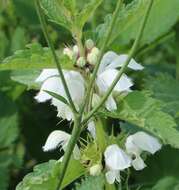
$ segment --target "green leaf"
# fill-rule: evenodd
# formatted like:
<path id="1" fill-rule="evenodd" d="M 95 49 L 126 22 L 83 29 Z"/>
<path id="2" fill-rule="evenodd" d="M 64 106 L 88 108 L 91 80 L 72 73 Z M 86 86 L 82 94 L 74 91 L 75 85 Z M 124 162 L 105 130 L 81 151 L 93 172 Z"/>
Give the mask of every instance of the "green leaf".
<path id="1" fill-rule="evenodd" d="M 131 176 L 134 180 L 136 185 L 137 184 L 141 184 L 142 187 L 141 190 L 151 190 L 153 186 L 154 188 L 159 187 L 159 183 L 161 185 L 165 183 L 165 178 L 167 183 L 168 180 L 168 185 L 166 182 L 166 186 L 171 187 L 171 188 L 166 189 L 174 189 L 169 185 L 172 185 L 172 179 L 178 179 L 179 177 L 179 170 L 175 169 L 179 167 L 179 163 L 178 159 L 174 159 L 178 156 L 179 152 L 179 149 L 174 149 L 168 146 L 165 146 L 158 152 L 154 155 L 148 157 L 146 160 L 147 167 L 143 170 L 141 172 L 137 171 L 132 172 Z M 134 184 L 135 183 L 131 184 L 134 185 Z M 133 189 L 136 190 L 136 188 Z"/>
<path id="2" fill-rule="evenodd" d="M 104 181 L 104 176 L 100 175 L 101 176 L 94 176 L 96 177 L 92 176 L 86 177 L 84 180 L 83 179 L 81 184 L 77 184 L 75 189 L 78 190 L 102 190 L 104 189 L 105 179 Z"/>
<path id="3" fill-rule="evenodd" d="M 5 94 L 0 93 L 0 108 L 1 106 L 0 113 L 0 132 L 1 136 L 0 141 L 0 148 L 5 148 L 9 146 L 15 141 L 17 137 L 19 132 L 18 127 L 18 121 L 17 110 L 15 104 L 8 98 L 4 95 Z"/>
<path id="4" fill-rule="evenodd" d="M 134 91 L 127 96 L 121 101 L 119 101 L 119 103 L 118 110 L 113 112 L 103 111 L 101 112 L 105 115 L 111 117 L 120 119 L 126 121 L 139 127 L 151 133 L 156 136 L 162 140 L 164 144 L 170 144 L 171 146 L 179 148 L 179 131 L 177 130 L 177 126 L 174 119 L 168 114 L 162 111 L 161 110 L 161 102 L 148 96 L 143 93 L 138 91 Z"/>
<path id="5" fill-rule="evenodd" d="M 168 74 L 157 74 L 157 76 L 153 77 L 148 77 L 150 78 L 146 79 L 145 84 L 144 86 L 146 90 L 148 90 L 152 93 L 152 97 L 153 97 L 164 102 L 166 102 L 161 106 L 163 106 L 163 110 L 167 111 L 166 112 L 171 114 L 172 116 L 177 117 L 179 113 L 179 82 L 170 75 Z"/>
<path id="6" fill-rule="evenodd" d="M 89 19 L 93 14 L 95 11 L 103 1 L 104 0 L 90 0 L 90 2 L 86 4 L 80 12 L 76 19 L 79 27 L 82 29 L 84 25 Z"/>
<path id="7" fill-rule="evenodd" d="M 72 27 L 72 17 L 71 12 L 70 12 L 73 6 L 74 5 L 69 5 L 69 1 L 69 0 L 67 1 L 68 3 L 64 4 L 65 1 L 49 0 L 41 0 L 41 4 L 45 12 L 45 14 L 49 17 L 51 21 L 61 25 L 67 29 L 71 31 Z M 69 7 L 70 9 L 70 10 L 68 9 Z"/>
<path id="8" fill-rule="evenodd" d="M 67 100 L 62 96 L 56 93 L 50 91 L 44 90 L 46 92 L 53 97 L 57 99 L 65 104 L 69 106 L 69 104 Z"/>
<path id="9" fill-rule="evenodd" d="M 179 183 L 178 179 L 177 179 L 173 177 L 169 176 L 170 177 L 166 177 L 158 181 L 156 185 L 151 189 L 154 190 L 165 190 L 174 189 L 178 189 L 179 187 Z"/>
<path id="10" fill-rule="evenodd" d="M 30 69 L 26 70 L 22 69 L 24 70 L 15 70 L 11 71 L 10 76 L 10 78 L 14 81 L 18 82 L 18 83 L 26 85 L 28 89 L 38 89 L 40 88 L 39 83 L 38 85 L 35 81 L 40 74 L 41 72 L 41 70 Z"/>
<path id="11" fill-rule="evenodd" d="M 25 48 L 25 46 L 27 39 L 26 41 L 25 29 L 21 27 L 17 27 L 14 32 L 12 37 L 11 46 L 11 52 L 14 52 L 23 48 Z"/>
<path id="12" fill-rule="evenodd" d="M 34 171 L 31 173 L 25 176 L 23 180 L 16 188 L 16 190 L 22 190 L 26 189 L 35 190 L 51 190 L 56 188 L 57 186 L 60 169 L 60 162 L 54 160 L 50 160 L 49 162 L 38 165 L 34 167 Z M 62 184 L 62 188 L 63 188 L 85 173 L 85 171 L 79 161 L 75 160 L 71 160 L 66 173 L 64 180 Z"/>
<path id="13" fill-rule="evenodd" d="M 179 15 L 179 1 L 177 0 L 167 1 L 169 0 L 155 0 L 146 26 L 145 29 L 141 42 L 141 46 L 148 44 L 154 41 L 158 38 L 165 34 L 174 26 L 178 19 Z M 136 38 L 136 35 L 138 31 L 139 26 L 141 23 L 141 19 L 143 16 L 146 10 L 146 5 L 148 2 L 148 0 L 134 0 L 120 11 L 117 21 L 113 29 L 113 33 L 110 40 L 108 45 L 110 45 L 127 44 Z M 111 21 L 111 16 L 107 16 L 109 17 L 106 17 L 105 23 L 98 28 L 98 37 L 102 42 L 104 37 L 106 29 L 109 25 L 110 19 Z"/>
<path id="14" fill-rule="evenodd" d="M 4 153 L 0 152 L 0 180 L 1 178 L 0 185 L 0 189 L 2 190 L 6 190 L 8 189 L 10 176 L 9 175 L 9 167 L 11 163 L 12 159 L 11 160 L 11 155 L 9 155 L 3 152 Z"/>
<path id="15" fill-rule="evenodd" d="M 15 54 L 11 56 L 6 58 L 0 65 L 0 70 L 19 70 L 38 69 L 51 68 L 55 68 L 54 58 L 53 57 L 50 49 L 48 48 L 43 48 L 40 44 L 36 43 L 35 43 L 25 46 L 28 48 L 24 50 L 19 50 L 14 53 Z M 73 67 L 73 64 L 67 56 L 60 56 L 58 53 L 60 63 L 64 69 L 69 69 Z"/>

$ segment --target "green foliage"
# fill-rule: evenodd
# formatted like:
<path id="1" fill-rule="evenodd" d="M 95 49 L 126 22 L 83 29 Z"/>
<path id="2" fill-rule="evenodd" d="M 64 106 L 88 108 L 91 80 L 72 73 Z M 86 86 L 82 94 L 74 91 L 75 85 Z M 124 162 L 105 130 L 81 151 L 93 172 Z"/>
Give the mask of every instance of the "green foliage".
<path id="1" fill-rule="evenodd" d="M 0 100 L 1 98 L 0 107 L 1 107 L 0 114 L 0 132 L 1 136 L 0 141 L 0 148 L 5 148 L 11 145 L 16 139 L 18 135 L 18 123 L 17 110 L 15 105 L 11 100 L 7 98 L 4 94 L 0 93 Z"/>
<path id="2" fill-rule="evenodd" d="M 166 34 L 177 21 L 179 16 L 179 12 L 177 11 L 179 8 L 179 1 L 177 0 L 167 1 L 169 0 L 155 0 L 146 26 L 145 29 L 143 37 L 141 41 L 141 46 L 148 44 L 152 42 L 163 35 Z M 120 11 L 119 16 L 116 23 L 114 28 L 113 29 L 113 33 L 109 42 L 109 45 L 126 44 L 128 44 L 131 40 L 135 39 L 140 23 L 146 9 L 146 5 L 148 2 L 148 0 L 134 0 Z M 98 37 L 102 42 L 104 37 L 106 29 L 109 25 L 110 19 L 111 21 L 111 16 L 107 16 L 109 17 L 106 17 L 105 23 L 99 27 L 98 32 Z"/>
<path id="3" fill-rule="evenodd" d="M 28 48 L 24 50 L 19 50 L 15 52 L 13 56 L 8 57 L 2 62 L 0 66 L 0 70 L 10 70 L 35 69 L 54 68 L 55 68 L 55 65 L 53 57 L 49 48 L 43 48 L 40 44 L 36 43 L 35 43 L 25 46 Z M 63 66 L 64 69 L 69 69 L 73 67 L 72 63 L 68 58 L 67 56 L 61 56 L 58 54 L 60 61 L 60 62 Z"/>
<path id="4" fill-rule="evenodd" d="M 74 0 L 70 0 L 66 1 L 66 0 L 61 1 L 53 0 L 41 0 L 41 4 L 46 14 L 47 14 L 51 21 L 61 25 L 72 32 L 72 33 L 77 31 L 75 30 L 81 31 L 84 25 L 89 19 L 94 12 L 102 2 L 104 0 L 90 0 L 90 2 L 89 3 L 85 3 L 84 2 L 85 6 L 83 6 L 82 10 L 78 10 L 77 6 L 76 5 L 76 1 Z"/>
<path id="5" fill-rule="evenodd" d="M 8 168 L 11 162 L 11 157 L 8 155 L 0 153 L 0 180 L 1 178 L 0 189 L 2 190 L 6 190 L 8 188 L 9 176 L 9 168 Z"/>
<path id="6" fill-rule="evenodd" d="M 103 112 L 105 115 L 113 118 L 117 118 L 128 122 L 142 128 L 144 130 L 148 131 L 162 140 L 164 144 L 170 144 L 171 146 L 179 148 L 179 132 L 176 127 L 177 126 L 174 119 L 169 115 L 161 110 L 161 103 L 158 101 L 142 93 L 142 92 L 135 91 L 131 93 L 121 101 L 119 103 L 118 110 L 114 112 L 110 112 L 104 111 Z"/>
<path id="7" fill-rule="evenodd" d="M 151 189 L 153 190 L 163 190 L 174 189 L 178 189 L 179 187 L 179 183 L 178 179 L 168 176 L 170 177 L 166 177 L 158 181 L 156 185 Z"/>
<path id="8" fill-rule="evenodd" d="M 101 176 L 91 176 L 87 177 L 83 180 L 82 180 L 81 184 L 77 184 L 75 190 L 102 190 L 104 189 L 105 179 L 104 181 L 104 176 L 100 175 Z"/>
<path id="9" fill-rule="evenodd" d="M 153 97 L 164 102 L 166 102 L 162 105 L 164 111 L 169 113 L 175 117 L 178 117 L 179 111 L 179 82 L 170 75 L 168 74 L 159 74 L 155 77 L 149 77 L 149 78 L 145 80 L 145 83 L 144 88 L 150 91 L 151 92 Z"/>
<path id="10" fill-rule="evenodd" d="M 53 160 L 48 161 L 50 162 L 45 163 L 35 166 L 34 171 L 26 176 L 25 176 L 23 180 L 16 188 L 16 190 L 22 190 L 26 189 L 37 190 L 42 190 L 46 189 L 47 190 L 51 190 L 56 188 L 58 182 L 58 178 L 60 170 L 60 162 Z M 64 187 L 66 186 L 82 175 L 84 174 L 84 169 L 79 162 L 75 160 L 71 160 L 69 165 L 68 168 L 67 172 L 65 176 L 65 180 L 63 182 L 62 187 Z"/>
<path id="11" fill-rule="evenodd" d="M 141 186 L 141 190 L 148 190 L 154 188 L 158 188 L 163 187 L 163 188 L 156 190 L 162 190 L 164 189 L 164 183 L 168 189 L 174 189 L 175 185 L 179 182 L 176 183 L 176 179 L 178 179 L 179 175 L 179 171 L 175 168 L 179 167 L 179 160 L 174 158 L 179 155 L 179 150 L 177 149 L 172 149 L 171 147 L 167 146 L 161 149 L 156 155 L 148 157 L 147 161 L 146 159 L 147 166 L 143 171 L 139 172 L 137 172 L 139 171 L 133 172 L 132 176 L 137 185 Z"/>
<path id="12" fill-rule="evenodd" d="M 89 19 L 93 14 L 94 12 L 103 1 L 104 0 L 90 0 L 79 13 L 77 16 L 77 23 L 78 23 L 77 25 L 81 28 L 83 28 L 84 25 Z"/>

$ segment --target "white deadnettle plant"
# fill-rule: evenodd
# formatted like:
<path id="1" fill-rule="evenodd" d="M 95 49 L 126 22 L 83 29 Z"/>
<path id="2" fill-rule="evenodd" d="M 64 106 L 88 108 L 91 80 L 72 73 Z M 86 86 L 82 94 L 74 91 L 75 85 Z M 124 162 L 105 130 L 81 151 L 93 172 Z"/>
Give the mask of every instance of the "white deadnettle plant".
<path id="1" fill-rule="evenodd" d="M 107 147 L 104 153 L 106 168 L 106 178 L 108 183 L 112 184 L 116 181 L 121 183 L 120 172 L 132 166 L 137 170 L 141 170 L 146 166 L 141 157 L 141 152 L 146 151 L 153 154 L 161 148 L 161 145 L 157 139 L 143 132 L 139 132 L 129 136 L 126 140 L 125 147 L 126 145 L 126 152 L 117 146 L 119 145 L 114 144 Z M 56 106 L 58 112 L 57 116 L 69 121 L 74 120 L 74 116 L 69 105 L 59 100 L 51 95 L 46 91 L 52 92 L 61 96 L 67 100 L 68 99 L 57 69 L 44 69 L 36 80 L 36 82 L 41 83 L 41 87 L 40 91 L 35 98 L 38 102 L 44 102 L 48 100 L 51 100 L 52 105 Z M 107 91 L 115 79 L 119 72 L 118 68 L 122 67 L 129 55 L 118 55 L 114 52 L 108 51 L 102 58 L 96 78 L 95 83 L 97 88 L 95 88 L 92 98 L 91 106 L 94 107 L 99 103 L 101 98 Z M 67 56 L 74 61 L 76 66 L 89 72 L 97 62 L 99 54 L 99 49 L 94 46 L 94 42 L 91 40 L 87 40 L 85 44 L 87 54 L 86 57 L 80 57 L 78 46 L 74 46 L 71 48 L 66 47 L 63 52 Z M 85 83 L 87 83 L 80 72 L 63 70 L 64 77 L 66 81 L 68 88 L 76 109 L 78 111 L 85 96 Z M 109 96 L 105 103 L 105 106 L 108 111 L 112 111 L 117 109 L 117 105 L 114 97 L 122 92 L 129 93 L 133 84 L 132 79 L 123 73 L 120 79 Z M 58 129 L 50 134 L 43 148 L 44 151 L 50 151 L 60 147 L 65 151 L 71 136 L 71 135 Z M 94 140 L 96 139 L 96 129 L 94 120 L 90 120 L 87 125 L 87 128 Z M 96 164 L 89 169 L 90 175 L 99 175 L 102 169 L 101 164 Z M 127 67 L 134 70 L 142 70 L 143 66 L 139 64 L 132 58 Z M 73 153 L 75 159 L 80 159 L 80 150 L 76 144 Z M 59 160 L 61 161 L 63 157 Z"/>

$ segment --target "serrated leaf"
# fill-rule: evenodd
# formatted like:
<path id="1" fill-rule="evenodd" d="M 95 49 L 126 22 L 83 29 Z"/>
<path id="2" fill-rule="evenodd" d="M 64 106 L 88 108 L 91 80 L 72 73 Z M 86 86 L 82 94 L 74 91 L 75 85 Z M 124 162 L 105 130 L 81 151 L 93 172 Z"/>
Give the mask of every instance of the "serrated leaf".
<path id="1" fill-rule="evenodd" d="M 104 189 L 105 179 L 104 181 L 104 176 L 100 175 L 101 176 L 94 176 L 96 177 L 92 176 L 86 177 L 86 179 L 81 181 L 83 182 L 82 183 L 77 185 L 76 186 L 75 190 L 102 190 Z"/>
<path id="2" fill-rule="evenodd" d="M 69 104 L 67 100 L 62 96 L 56 93 L 49 91 L 46 90 L 44 91 L 53 97 L 57 99 L 65 104 L 69 106 Z"/>
<path id="3" fill-rule="evenodd" d="M 19 70 L 38 69 L 51 68 L 55 68 L 56 66 L 54 62 L 54 58 L 53 57 L 50 49 L 48 48 L 43 48 L 40 44 L 36 43 L 34 43 L 26 46 L 27 48 L 23 50 L 19 50 L 14 53 L 14 55 L 10 56 L 3 60 L 3 61 L 0 65 L 0 70 Z M 60 56 L 58 53 L 60 63 L 64 69 L 69 69 L 73 67 L 73 64 L 67 56 Z"/>
<path id="4" fill-rule="evenodd" d="M 175 117 L 177 117 L 179 112 L 179 82 L 170 75 L 168 74 L 157 74 L 157 76 L 155 77 L 149 77 L 149 78 L 145 80 L 145 83 L 144 88 L 152 93 L 152 97 L 153 97 L 164 102 L 166 102 L 161 106 L 163 106 L 163 110 L 164 110 L 168 113 L 169 113 Z"/>
<path id="5" fill-rule="evenodd" d="M 72 17 L 70 10 L 68 10 L 67 6 L 66 8 L 63 1 L 51 0 L 41 0 L 41 4 L 46 14 L 50 19 L 51 21 L 61 25 L 66 28 L 66 29 L 71 30 L 72 26 Z M 69 0 L 68 1 L 69 3 Z"/>
<path id="6" fill-rule="evenodd" d="M 163 35 L 167 33 L 177 21 L 179 16 L 179 1 L 177 0 L 170 0 L 172 1 L 164 0 L 155 0 L 148 20 L 144 32 L 141 42 L 141 46 L 152 42 Z M 148 0 L 134 0 L 120 11 L 119 16 L 113 29 L 113 33 L 112 34 L 108 45 L 123 44 L 127 44 L 136 38 L 136 36 L 139 26 L 141 23 L 141 19 L 143 16 L 146 10 L 146 5 L 148 2 Z M 105 23 L 98 28 L 98 36 L 101 42 L 102 41 L 103 41 L 106 29 L 109 25 L 109 23 L 111 19 L 112 18 L 108 16 L 106 19 Z"/>
<path id="7" fill-rule="evenodd" d="M 148 96 L 143 93 L 138 91 L 134 91 L 127 96 L 119 103 L 118 110 L 114 112 L 110 112 L 104 111 L 102 113 L 107 116 L 120 119 L 128 122 L 132 124 L 136 125 L 144 130 L 148 131 L 162 140 L 164 144 L 169 144 L 174 147 L 179 148 L 179 131 L 177 130 L 177 126 L 174 119 L 168 114 L 160 110 L 162 109 L 161 102 Z"/>
<path id="8" fill-rule="evenodd" d="M 40 164 L 34 167 L 34 171 L 31 173 L 25 176 L 23 180 L 16 188 L 16 190 L 22 190 L 26 189 L 35 190 L 49 190 L 56 189 L 57 186 L 60 169 L 60 162 L 53 160 L 49 160 L 51 161 L 41 164 Z M 72 182 L 79 177 L 84 174 L 85 171 L 81 164 L 76 160 L 71 160 L 68 167 L 67 172 L 65 176 L 64 180 L 62 184 L 62 188 L 63 188 Z"/>
<path id="9" fill-rule="evenodd" d="M 95 11 L 103 1 L 104 0 L 90 0 L 90 2 L 86 4 L 84 8 L 82 10 L 77 17 L 77 20 L 76 18 L 79 27 L 82 28 L 83 28 L 84 25 L 89 19 L 93 14 Z"/>

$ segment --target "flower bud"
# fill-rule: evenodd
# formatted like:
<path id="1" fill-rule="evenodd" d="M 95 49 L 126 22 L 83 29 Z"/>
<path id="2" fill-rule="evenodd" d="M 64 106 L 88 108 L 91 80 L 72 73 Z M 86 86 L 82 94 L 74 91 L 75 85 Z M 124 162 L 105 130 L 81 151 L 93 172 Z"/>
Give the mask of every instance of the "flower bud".
<path id="1" fill-rule="evenodd" d="M 94 65 L 96 64 L 98 57 L 99 53 L 99 49 L 95 47 L 91 50 L 91 51 L 87 56 L 87 62 L 88 60 L 89 64 Z"/>
<path id="2" fill-rule="evenodd" d="M 90 50 L 94 47 L 94 43 L 92 39 L 88 39 L 87 41 L 86 39 L 85 46 L 88 50 Z"/>
<path id="3" fill-rule="evenodd" d="M 69 48 L 64 48 L 63 53 L 65 55 L 66 55 L 71 59 L 73 59 L 73 51 Z"/>
<path id="4" fill-rule="evenodd" d="M 90 175 L 95 176 L 99 175 L 101 173 L 102 167 L 100 164 L 95 164 L 97 165 L 94 165 L 90 168 L 89 173 L 90 171 Z"/>
<path id="5" fill-rule="evenodd" d="M 84 67 L 86 63 L 86 61 L 84 57 L 80 57 L 77 61 L 77 65 L 80 67 Z"/>

